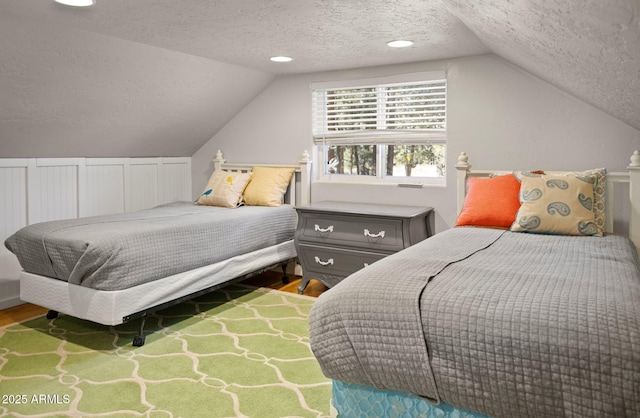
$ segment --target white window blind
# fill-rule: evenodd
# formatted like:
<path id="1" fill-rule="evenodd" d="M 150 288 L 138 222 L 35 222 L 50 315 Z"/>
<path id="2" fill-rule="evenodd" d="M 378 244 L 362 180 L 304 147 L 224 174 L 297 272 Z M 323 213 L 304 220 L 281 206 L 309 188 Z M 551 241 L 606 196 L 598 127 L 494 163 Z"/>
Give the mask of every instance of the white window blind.
<path id="1" fill-rule="evenodd" d="M 437 73 L 440 77 L 433 79 L 367 85 L 313 88 L 313 116 L 313 136 L 316 143 L 385 143 L 420 141 L 432 139 L 445 140 L 446 124 L 446 80 L 443 73 Z"/>

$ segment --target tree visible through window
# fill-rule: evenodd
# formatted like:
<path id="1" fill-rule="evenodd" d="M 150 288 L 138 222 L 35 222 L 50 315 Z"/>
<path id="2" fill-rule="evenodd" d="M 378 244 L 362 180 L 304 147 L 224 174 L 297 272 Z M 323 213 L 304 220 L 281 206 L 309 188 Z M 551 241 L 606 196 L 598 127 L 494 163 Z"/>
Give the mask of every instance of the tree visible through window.
<path id="1" fill-rule="evenodd" d="M 435 177 L 444 176 L 445 164 L 445 146 L 442 144 L 415 144 L 411 145 L 388 145 L 386 154 L 388 159 L 386 175 L 390 176 L 425 177 Z M 401 169 L 405 170 L 403 174 L 397 171 Z"/>
<path id="2" fill-rule="evenodd" d="M 327 168 L 328 173 L 335 174 L 345 174 L 375 176 L 377 175 L 376 166 L 376 145 L 354 145 L 348 146 L 334 145 L 328 147 L 327 152 L 328 167 Z"/>
<path id="3" fill-rule="evenodd" d="M 445 146 L 441 144 L 414 144 L 409 145 L 329 145 L 327 149 L 327 173 L 334 174 L 377 176 L 377 148 L 381 146 L 386 159 L 384 176 L 405 177 L 440 177 L 445 175 Z"/>
<path id="4" fill-rule="evenodd" d="M 446 82 L 442 74 L 441 78 L 407 83 L 383 84 L 346 88 L 313 88 L 313 125 L 314 141 L 322 147 L 326 165 L 325 173 L 353 176 L 388 177 L 444 177 L 445 171 L 446 136 Z"/>

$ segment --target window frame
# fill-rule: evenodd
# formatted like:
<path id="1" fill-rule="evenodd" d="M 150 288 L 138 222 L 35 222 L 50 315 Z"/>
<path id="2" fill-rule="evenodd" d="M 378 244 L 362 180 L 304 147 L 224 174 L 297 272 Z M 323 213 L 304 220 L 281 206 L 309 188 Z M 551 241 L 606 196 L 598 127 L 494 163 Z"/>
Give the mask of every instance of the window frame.
<path id="1" fill-rule="evenodd" d="M 312 137 L 317 150 L 318 164 L 318 181 L 333 182 L 378 184 L 389 184 L 446 185 L 446 164 L 444 175 L 436 177 L 402 176 L 386 176 L 386 145 L 426 145 L 435 144 L 444 145 L 445 161 L 447 144 L 446 116 L 447 80 L 445 71 L 431 71 L 384 77 L 366 79 L 311 83 L 312 106 Z M 326 133 L 326 118 L 318 121 L 318 113 L 326 109 L 318 109 L 318 102 L 325 103 L 316 99 L 316 90 L 323 90 L 356 89 L 370 87 L 376 87 L 376 92 L 382 87 L 410 83 L 431 83 L 439 81 L 444 81 L 444 129 L 386 130 L 373 130 L 349 131 L 332 134 Z M 333 145 L 340 146 L 363 145 L 376 145 L 376 175 L 339 174 L 327 172 L 327 147 Z M 376 94 L 377 105 L 380 106 L 380 97 Z M 320 125 L 325 133 L 318 133 Z"/>

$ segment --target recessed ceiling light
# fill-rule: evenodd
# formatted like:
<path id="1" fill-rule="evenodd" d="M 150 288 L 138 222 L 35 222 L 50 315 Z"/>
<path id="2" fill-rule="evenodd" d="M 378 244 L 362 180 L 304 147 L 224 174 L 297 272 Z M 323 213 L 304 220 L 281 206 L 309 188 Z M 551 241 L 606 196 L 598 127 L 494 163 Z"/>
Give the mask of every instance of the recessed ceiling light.
<path id="1" fill-rule="evenodd" d="M 95 0 L 54 0 L 58 3 L 70 6 L 78 7 L 82 7 L 91 6 L 95 4 Z"/>
<path id="2" fill-rule="evenodd" d="M 396 41 L 391 41 L 386 44 L 391 47 L 398 48 L 408 47 L 412 45 L 413 45 L 413 41 L 405 40 L 394 40 Z"/>
<path id="3" fill-rule="evenodd" d="M 276 62 L 289 62 L 293 60 L 293 58 L 285 56 L 273 56 L 275 57 L 271 57 L 270 60 Z"/>

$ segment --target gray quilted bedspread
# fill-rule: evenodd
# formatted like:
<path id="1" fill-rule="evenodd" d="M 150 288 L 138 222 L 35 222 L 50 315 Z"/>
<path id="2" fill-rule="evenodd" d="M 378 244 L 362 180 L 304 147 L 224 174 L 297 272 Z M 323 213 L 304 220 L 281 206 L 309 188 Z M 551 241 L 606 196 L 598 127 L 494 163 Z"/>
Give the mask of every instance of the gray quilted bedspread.
<path id="1" fill-rule="evenodd" d="M 332 379 L 413 393 L 429 399 L 499 417 L 640 417 L 640 273 L 636 251 L 629 240 L 618 236 L 592 237 L 574 237 L 522 234 L 486 229 L 458 228 L 444 232 L 360 270 L 321 296 L 314 305 L 310 317 L 311 346 L 325 374 Z"/>
<path id="2" fill-rule="evenodd" d="M 99 290 L 116 290 L 123 289 L 221 261 L 231 257 L 292 240 L 298 217 L 291 206 L 269 207 L 246 206 L 233 209 L 196 205 L 189 202 L 177 202 L 149 209 L 127 213 L 40 223 L 31 225 L 21 229 L 5 241 L 5 246 L 16 255 L 23 269 L 28 272 L 55 278 Z"/>

